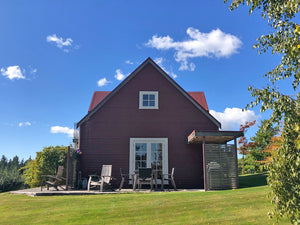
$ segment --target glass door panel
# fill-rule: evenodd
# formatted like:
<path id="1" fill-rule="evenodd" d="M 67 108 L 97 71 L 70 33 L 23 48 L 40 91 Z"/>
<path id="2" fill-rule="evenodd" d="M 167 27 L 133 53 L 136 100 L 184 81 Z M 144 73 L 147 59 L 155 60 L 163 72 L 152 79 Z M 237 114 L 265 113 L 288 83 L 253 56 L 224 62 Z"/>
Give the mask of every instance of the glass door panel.
<path id="1" fill-rule="evenodd" d="M 135 143 L 135 170 L 139 169 L 140 168 L 147 168 L 147 143 Z"/>
<path id="2" fill-rule="evenodd" d="M 154 170 L 158 171 L 162 171 L 162 143 L 151 143 L 151 168 Z"/>

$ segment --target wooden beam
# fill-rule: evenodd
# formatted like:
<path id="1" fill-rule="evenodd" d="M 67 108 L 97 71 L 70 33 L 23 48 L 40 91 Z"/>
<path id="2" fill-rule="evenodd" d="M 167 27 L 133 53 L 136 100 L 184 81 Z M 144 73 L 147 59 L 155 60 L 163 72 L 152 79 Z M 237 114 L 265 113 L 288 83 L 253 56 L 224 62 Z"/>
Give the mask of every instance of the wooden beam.
<path id="1" fill-rule="evenodd" d="M 236 137 L 236 138 L 244 135 L 243 131 L 199 131 L 195 131 L 195 136 L 213 136 L 218 137 L 216 136 L 232 137 L 232 138 Z"/>
<path id="2" fill-rule="evenodd" d="M 239 178 L 238 163 L 237 148 L 237 141 L 235 137 L 234 142 L 235 154 L 236 168 L 236 180 L 237 184 L 236 182 L 236 187 L 239 188 Z"/>
<path id="3" fill-rule="evenodd" d="M 203 173 L 204 177 L 203 175 L 204 185 L 204 190 L 207 191 L 207 187 L 206 174 L 206 168 L 205 153 L 205 136 L 203 136 L 202 146 L 203 154 Z"/>
<path id="4" fill-rule="evenodd" d="M 67 163 L 66 178 L 66 190 L 68 190 L 68 186 L 69 176 L 69 166 L 70 152 L 70 146 L 68 146 L 67 155 Z"/>

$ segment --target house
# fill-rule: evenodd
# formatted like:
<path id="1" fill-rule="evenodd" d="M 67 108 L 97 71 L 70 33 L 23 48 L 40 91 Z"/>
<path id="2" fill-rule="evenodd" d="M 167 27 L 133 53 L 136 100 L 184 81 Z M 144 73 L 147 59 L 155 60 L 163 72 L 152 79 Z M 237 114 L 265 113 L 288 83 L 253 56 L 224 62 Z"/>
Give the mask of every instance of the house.
<path id="1" fill-rule="evenodd" d="M 238 131 L 220 131 L 221 125 L 209 112 L 204 92 L 186 92 L 164 71 L 149 57 L 121 83 L 112 92 L 98 91 L 94 92 L 88 112 L 77 124 L 79 131 L 79 147 L 82 154 L 80 160 L 80 170 L 84 177 L 99 171 L 103 164 L 113 164 L 112 177 L 120 178 L 120 168 L 131 175 L 138 167 L 151 167 L 156 170 L 160 170 L 165 174 L 170 173 L 171 169 L 175 166 L 175 177 L 177 188 L 194 188 L 215 189 L 238 188 L 237 156 L 236 149 L 236 138 L 244 134 Z M 235 141 L 233 145 L 226 144 L 231 140 Z"/>

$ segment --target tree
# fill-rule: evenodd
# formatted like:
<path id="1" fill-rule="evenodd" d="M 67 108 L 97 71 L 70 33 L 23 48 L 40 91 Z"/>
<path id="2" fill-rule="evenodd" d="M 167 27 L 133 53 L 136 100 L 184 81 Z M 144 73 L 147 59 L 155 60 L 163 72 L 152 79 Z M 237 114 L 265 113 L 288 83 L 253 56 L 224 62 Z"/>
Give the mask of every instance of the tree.
<path id="1" fill-rule="evenodd" d="M 284 122 L 284 126 L 282 134 L 282 141 L 272 158 L 269 169 L 268 183 L 271 188 L 272 203 L 276 206 L 274 210 L 270 215 L 276 215 L 277 219 L 283 215 L 287 215 L 292 223 L 299 224 L 300 220 L 300 152 L 297 140 L 299 134 L 295 128 L 300 125 L 300 92 L 293 96 L 287 95 L 280 91 L 278 83 L 283 79 L 287 79 L 291 81 L 291 92 L 296 91 L 300 82 L 300 27 L 294 21 L 300 10 L 300 0 L 232 0 L 230 7 L 231 10 L 238 8 L 241 5 L 248 4 L 250 16 L 254 10 L 260 10 L 262 18 L 266 19 L 271 28 L 271 32 L 258 38 L 258 43 L 253 47 L 257 49 L 259 54 L 266 52 L 270 50 L 272 54 L 277 53 L 282 56 L 281 61 L 277 66 L 264 75 L 269 80 L 269 84 L 263 89 L 249 87 L 251 94 L 255 99 L 247 107 L 253 107 L 259 103 L 261 112 L 271 109 L 272 113 L 269 123 L 275 123 Z"/>
<path id="2" fill-rule="evenodd" d="M 260 163 L 256 161 L 252 154 L 249 154 L 245 156 L 244 161 L 244 170 L 245 174 L 252 174 L 258 172 L 260 172 Z M 238 164 L 239 174 L 242 174 L 243 164 L 242 158 L 240 159 L 238 159 Z"/>
<path id="3" fill-rule="evenodd" d="M 247 138 L 245 136 L 241 136 L 238 141 L 239 147 L 238 146 L 239 154 L 242 154 L 242 174 L 245 174 L 245 155 L 249 154 L 250 152 L 250 148 L 254 146 L 256 144 L 252 142 L 248 142 Z M 240 126 L 240 131 L 243 131 L 244 133 L 252 126 L 256 123 L 256 120 L 255 120 L 251 122 L 247 122 L 247 120 L 244 125 L 242 123 Z"/>
<path id="4" fill-rule="evenodd" d="M 20 168 L 25 165 L 24 164 L 24 159 L 20 164 L 18 156 L 16 156 L 11 160 L 10 158 L 9 162 L 6 157 L 3 155 L 0 161 L 0 192 L 8 191 L 12 190 L 16 190 L 24 186 L 24 180 L 22 177 L 22 171 L 20 171 Z"/>
<path id="5" fill-rule="evenodd" d="M 7 159 L 3 154 L 0 161 L 0 170 L 2 170 L 6 167 L 8 162 L 7 163 Z"/>
<path id="6" fill-rule="evenodd" d="M 51 146 L 49 147 L 45 147 L 42 152 L 37 152 L 37 157 L 33 160 L 29 160 L 26 164 L 22 169 L 24 170 L 23 175 L 25 179 L 25 183 L 29 185 L 31 187 L 39 186 L 41 183 L 42 175 L 51 174 L 56 174 L 58 166 L 63 164 L 66 169 L 66 167 L 67 151 L 68 147 L 61 146 L 57 146 L 55 147 Z"/>
<path id="7" fill-rule="evenodd" d="M 254 134 L 256 135 L 252 137 L 249 139 L 257 144 L 251 149 L 251 154 L 256 162 L 258 162 L 262 164 L 261 168 L 264 168 L 264 165 L 268 162 L 273 151 L 272 152 L 268 146 L 269 146 L 273 139 L 272 138 L 276 135 L 278 135 L 279 130 L 279 126 L 275 126 L 272 124 L 270 124 L 268 120 L 263 120 L 258 128 L 258 131 Z"/>
<path id="8" fill-rule="evenodd" d="M 272 136 L 270 143 L 266 147 L 264 151 L 269 153 L 270 157 L 266 157 L 265 161 L 266 165 L 268 165 L 269 166 L 272 161 L 272 157 L 271 156 L 276 157 L 277 157 L 277 149 L 280 148 L 280 147 L 282 143 L 282 137 L 280 136 L 274 136 L 273 138 Z"/>

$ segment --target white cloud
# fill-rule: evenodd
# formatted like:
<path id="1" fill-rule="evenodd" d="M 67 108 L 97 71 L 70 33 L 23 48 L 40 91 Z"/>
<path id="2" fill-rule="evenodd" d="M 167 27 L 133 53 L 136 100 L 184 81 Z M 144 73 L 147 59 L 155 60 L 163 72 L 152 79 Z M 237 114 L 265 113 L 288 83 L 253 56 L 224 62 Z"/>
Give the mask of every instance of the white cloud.
<path id="1" fill-rule="evenodd" d="M 70 38 L 65 39 L 65 41 L 62 37 L 58 37 L 56 34 L 51 35 L 47 36 L 47 42 L 52 42 L 56 43 L 56 46 L 61 49 L 65 52 L 70 52 L 68 51 L 70 50 L 65 48 L 68 47 L 72 46 L 73 40 Z M 77 45 L 76 44 L 75 49 L 77 49 Z"/>
<path id="2" fill-rule="evenodd" d="M 154 59 L 155 63 L 156 63 L 161 66 L 163 61 L 165 60 L 161 57 L 156 58 Z"/>
<path id="3" fill-rule="evenodd" d="M 35 74 L 37 71 L 37 69 L 35 68 L 31 68 L 30 72 L 31 74 Z"/>
<path id="4" fill-rule="evenodd" d="M 155 35 L 146 43 L 146 46 L 158 49 L 159 50 L 167 50 L 174 49 L 176 52 L 174 56 L 176 61 L 181 64 L 179 70 L 189 70 L 193 71 L 195 68 L 195 64 L 191 63 L 189 65 L 188 61 L 189 59 L 199 57 L 212 57 L 214 56 L 218 58 L 224 57 L 228 57 L 237 52 L 237 50 L 242 44 L 241 40 L 235 36 L 231 34 L 227 34 L 223 32 L 218 28 L 208 33 L 202 33 L 197 29 L 189 27 L 186 32 L 189 37 L 187 40 L 181 41 L 174 41 L 169 35 L 162 37 Z"/>
<path id="5" fill-rule="evenodd" d="M 118 69 L 117 68 L 116 73 L 114 77 L 118 80 L 120 81 L 124 79 L 127 75 L 124 75 L 120 69 Z"/>
<path id="6" fill-rule="evenodd" d="M 108 83 L 112 83 L 105 78 L 103 78 L 97 81 L 97 85 L 100 87 L 107 85 Z"/>
<path id="7" fill-rule="evenodd" d="M 178 77 L 177 74 L 176 74 L 172 72 L 168 72 L 168 74 L 169 74 L 175 79 Z"/>
<path id="8" fill-rule="evenodd" d="M 161 57 L 156 58 L 154 59 L 155 63 L 156 63 L 168 74 L 174 78 L 174 79 L 178 77 L 178 75 L 173 72 L 170 72 L 167 70 L 166 69 L 162 64 L 162 62 L 165 60 Z"/>
<path id="9" fill-rule="evenodd" d="M 190 63 L 190 70 L 193 71 L 195 70 L 196 66 L 194 63 Z"/>
<path id="10" fill-rule="evenodd" d="M 7 67 L 6 71 L 5 68 L 1 68 L 1 74 L 11 80 L 16 79 L 25 79 L 25 77 L 22 72 L 20 67 L 17 65 L 15 66 L 11 66 Z M 25 71 L 24 69 L 23 72 Z"/>
<path id="11" fill-rule="evenodd" d="M 129 60 L 126 60 L 125 63 L 128 64 L 133 65 L 134 63 Z"/>
<path id="12" fill-rule="evenodd" d="M 53 133 L 61 133 L 69 135 L 67 136 L 69 137 L 73 137 L 74 131 L 75 130 L 67 127 L 56 126 L 52 126 L 50 132 Z"/>
<path id="13" fill-rule="evenodd" d="M 17 125 L 20 127 L 27 126 L 31 126 L 31 123 L 27 121 L 28 122 L 21 122 Z"/>
<path id="14" fill-rule="evenodd" d="M 241 124 L 246 122 L 246 121 L 250 122 L 251 121 L 256 120 L 260 117 L 259 115 L 255 115 L 255 112 L 251 110 L 243 111 L 242 109 L 238 108 L 226 108 L 224 112 L 217 112 L 213 110 L 211 110 L 209 111 L 211 115 L 213 115 L 222 125 L 222 130 L 232 130 L 239 126 Z"/>

